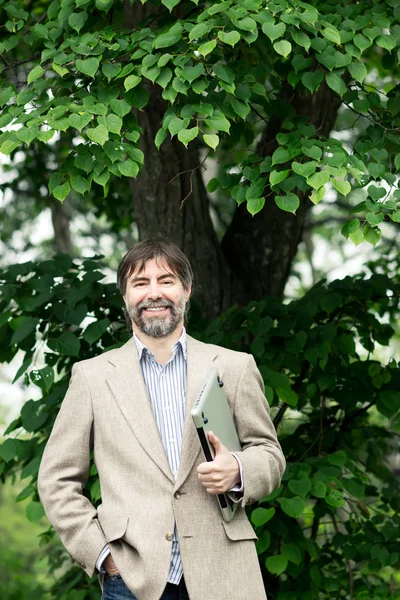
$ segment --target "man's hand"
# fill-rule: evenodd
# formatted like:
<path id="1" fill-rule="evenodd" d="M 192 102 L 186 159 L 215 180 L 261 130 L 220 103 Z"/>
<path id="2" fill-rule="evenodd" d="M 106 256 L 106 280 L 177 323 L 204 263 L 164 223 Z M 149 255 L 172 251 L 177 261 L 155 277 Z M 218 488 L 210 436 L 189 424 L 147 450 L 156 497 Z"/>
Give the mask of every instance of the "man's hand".
<path id="1" fill-rule="evenodd" d="M 109 575 L 117 575 L 120 573 L 119 572 L 114 562 L 111 554 L 109 554 L 105 559 L 103 563 L 103 566 Z"/>
<path id="2" fill-rule="evenodd" d="M 197 468 L 198 476 L 203 485 L 210 494 L 221 494 L 226 492 L 240 482 L 240 471 L 238 463 L 236 459 L 231 453 L 214 434 L 210 430 L 208 437 L 215 450 L 215 456 L 213 461 L 201 463 Z"/>

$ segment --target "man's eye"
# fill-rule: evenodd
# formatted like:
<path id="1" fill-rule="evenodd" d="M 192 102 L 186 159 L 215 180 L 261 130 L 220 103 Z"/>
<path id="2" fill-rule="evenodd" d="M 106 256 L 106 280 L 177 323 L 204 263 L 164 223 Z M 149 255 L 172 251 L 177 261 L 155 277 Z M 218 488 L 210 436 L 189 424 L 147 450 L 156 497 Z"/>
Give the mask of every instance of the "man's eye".
<path id="1" fill-rule="evenodd" d="M 173 284 L 173 281 L 171 280 L 164 280 L 163 283 L 167 285 L 169 285 Z"/>

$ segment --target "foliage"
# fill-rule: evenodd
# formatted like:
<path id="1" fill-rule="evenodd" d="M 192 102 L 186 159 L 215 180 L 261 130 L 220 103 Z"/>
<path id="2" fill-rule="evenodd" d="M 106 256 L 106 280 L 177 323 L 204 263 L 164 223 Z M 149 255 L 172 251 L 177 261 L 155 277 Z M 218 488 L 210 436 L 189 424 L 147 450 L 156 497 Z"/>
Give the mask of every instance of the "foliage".
<path id="1" fill-rule="evenodd" d="M 353 598 L 399 598 L 392 572 L 400 567 L 400 499 L 398 482 L 391 473 L 388 459 L 400 430 L 400 365 L 393 358 L 385 365 L 371 357 L 376 344 L 387 346 L 394 333 L 391 323 L 399 316 L 400 277 L 390 272 L 391 265 L 383 263 L 372 274 L 316 284 L 304 297 L 288 304 L 270 297 L 241 309 L 235 307 L 207 327 L 195 305 L 190 325 L 191 333 L 205 341 L 251 352 L 256 356 L 266 387 L 266 393 L 288 462 L 283 485 L 269 497 L 249 507 L 249 515 L 259 536 L 258 550 L 269 597 L 273 600 Z M 27 483 L 16 500 L 30 499 L 25 514 L 34 523 L 44 515 L 35 486 L 41 454 L 68 384 L 70 370 L 75 360 L 88 358 L 124 342 L 129 336 L 121 319 L 121 300 L 112 284 L 104 284 L 99 257 L 79 262 L 59 253 L 52 261 L 26 263 L 12 266 L 1 273 L 1 362 L 9 362 L 19 350 L 25 353 L 15 380 L 23 376 L 25 384 L 38 386 L 44 397 L 26 402 L 19 417 L 8 427 L 9 436 L 0 447 L 2 478 L 19 475 Z M 85 574 L 74 567 L 53 587 L 53 597 L 65 600 L 77 592 L 80 600 L 96 597 L 97 581 L 91 585 Z M 94 464 L 84 491 L 96 506 L 101 492 Z M 52 568 L 69 565 L 69 556 L 57 546 L 49 556 Z M 42 544 L 51 540 L 52 530 L 42 533 Z"/>
<path id="2" fill-rule="evenodd" d="M 147 156 L 142 151 L 138 112 L 145 109 L 154 90 L 160 90 L 165 103 L 164 115 L 153 138 L 158 149 L 168 136 L 175 137 L 187 147 L 194 139 L 212 156 L 222 149 L 224 157 L 219 176 L 210 182 L 209 190 L 218 190 L 246 205 L 251 215 L 261 211 L 266 201 L 266 188 L 281 210 L 295 213 L 305 193 L 315 205 L 324 197 L 329 182 L 344 198 L 356 187 L 366 191 L 366 200 L 350 210 L 354 216 L 343 226 L 343 234 L 357 244 L 364 240 L 375 245 L 380 237 L 379 225 L 385 218 L 398 224 L 400 195 L 395 174 L 400 165 L 398 71 L 397 57 L 400 51 L 400 33 L 398 0 L 365 0 L 356 3 L 278 0 L 266 4 L 259 0 L 227 0 L 211 4 L 201 0 L 153 0 L 151 17 L 130 27 L 127 16 L 141 10 L 137 0 L 129 7 L 119 0 L 42 0 L 29 11 L 22 0 L 1 1 L 3 38 L 0 44 L 1 90 L 0 152 L 13 157 L 20 148 L 26 152 L 50 143 L 58 133 L 74 140 L 64 155 L 57 157 L 48 180 L 48 192 L 61 202 L 70 194 L 87 195 L 93 185 L 102 187 L 106 197 L 111 185 L 122 178 L 136 178 Z M 337 97 L 356 114 L 370 123 L 351 148 L 344 142 L 327 136 L 301 115 L 301 103 L 325 87 L 329 92 L 328 98 Z M 258 153 L 257 143 L 266 125 L 281 122 L 275 152 L 265 158 Z"/>

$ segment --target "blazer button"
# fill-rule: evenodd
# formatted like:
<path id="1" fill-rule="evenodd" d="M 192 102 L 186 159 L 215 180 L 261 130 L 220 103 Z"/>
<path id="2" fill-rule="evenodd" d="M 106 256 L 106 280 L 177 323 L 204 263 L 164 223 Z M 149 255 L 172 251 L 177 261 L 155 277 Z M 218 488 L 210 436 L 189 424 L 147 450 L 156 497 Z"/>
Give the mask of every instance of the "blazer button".
<path id="1" fill-rule="evenodd" d="M 175 499 L 179 499 L 181 496 L 181 494 L 178 490 L 176 493 L 175 491 L 174 497 Z"/>
<path id="2" fill-rule="evenodd" d="M 174 537 L 174 534 L 172 533 L 167 533 L 166 536 L 165 536 L 168 541 L 172 541 Z"/>

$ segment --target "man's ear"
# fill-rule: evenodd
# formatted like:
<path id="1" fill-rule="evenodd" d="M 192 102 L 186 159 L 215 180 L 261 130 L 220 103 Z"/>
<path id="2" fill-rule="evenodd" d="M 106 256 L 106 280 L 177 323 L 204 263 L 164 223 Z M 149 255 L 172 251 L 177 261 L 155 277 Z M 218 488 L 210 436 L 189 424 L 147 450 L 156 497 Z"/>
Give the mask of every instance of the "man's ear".
<path id="1" fill-rule="evenodd" d="M 191 295 L 192 291 L 192 286 L 190 285 L 186 291 L 185 289 L 186 299 L 188 301 Z"/>

